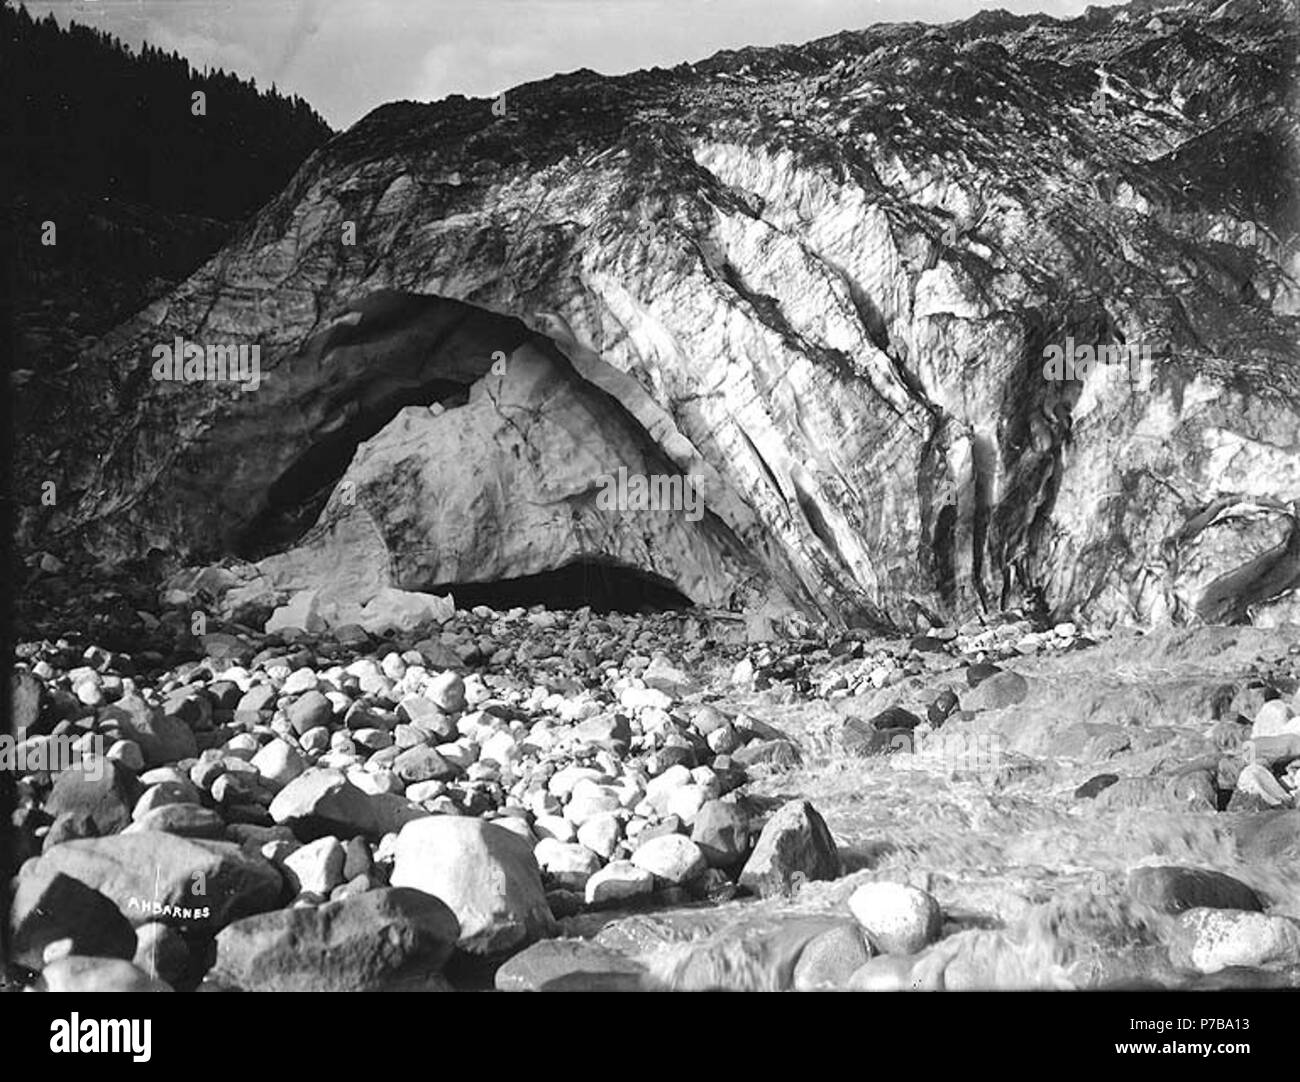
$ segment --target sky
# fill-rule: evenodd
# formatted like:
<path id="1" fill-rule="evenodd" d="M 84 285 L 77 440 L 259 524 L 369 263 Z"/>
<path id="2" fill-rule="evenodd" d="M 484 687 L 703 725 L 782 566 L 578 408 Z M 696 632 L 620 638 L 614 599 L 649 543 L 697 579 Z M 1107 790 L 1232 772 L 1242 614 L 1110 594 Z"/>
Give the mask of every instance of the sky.
<path id="1" fill-rule="evenodd" d="M 28 0 L 25 7 L 37 18 L 52 10 L 62 25 L 73 20 L 104 29 L 136 48 L 143 42 L 181 54 L 198 67 L 218 67 L 307 100 L 335 128 L 346 128 L 376 107 L 391 100 L 433 101 L 454 93 L 485 98 L 524 82 L 585 67 L 608 75 L 699 60 L 723 49 L 800 42 L 881 22 L 921 21 L 939 23 L 965 19 L 984 6 L 1068 18 L 1084 11 L 1087 0 L 729 0 Z"/>

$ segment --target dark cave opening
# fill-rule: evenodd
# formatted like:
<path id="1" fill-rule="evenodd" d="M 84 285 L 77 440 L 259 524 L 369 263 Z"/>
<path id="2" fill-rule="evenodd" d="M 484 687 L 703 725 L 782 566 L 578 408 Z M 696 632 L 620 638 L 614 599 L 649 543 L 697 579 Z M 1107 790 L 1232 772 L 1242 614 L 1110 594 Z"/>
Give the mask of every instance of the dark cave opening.
<path id="1" fill-rule="evenodd" d="M 294 430 L 296 454 L 267 485 L 257 510 L 227 542 L 234 554 L 254 561 L 291 548 L 315 525 L 362 443 L 378 434 L 405 407 L 438 403 L 451 410 L 465 404 L 471 387 L 505 354 L 509 358 L 524 341 L 545 354 L 559 372 L 603 408 L 621 413 L 623 424 L 649 455 L 658 447 L 619 400 L 578 374 L 555 342 L 516 319 L 447 298 L 380 291 L 350 305 L 355 320 L 337 322 L 302 346 L 292 362 L 310 374 L 327 362 L 336 366 L 339 374 L 322 384 L 304 423 Z M 588 607 L 601 613 L 679 610 L 693 605 L 668 579 L 594 555 L 551 571 L 491 583 L 455 582 L 427 588 L 437 592 L 452 592 L 462 607 L 486 604 L 498 610 L 540 604 L 560 610 Z M 355 494 L 364 503 L 367 493 Z"/>
<path id="2" fill-rule="evenodd" d="M 428 588 L 427 592 L 440 595 L 451 592 L 458 608 L 471 608 L 481 603 L 499 611 L 518 606 L 527 607 L 539 604 L 554 610 L 573 610 L 588 606 L 595 612 L 605 614 L 613 612 L 632 614 L 680 610 L 692 607 L 693 603 L 665 579 L 637 569 L 591 560 L 578 560 L 557 569 L 532 575 L 486 583 L 451 583 Z"/>
<path id="3" fill-rule="evenodd" d="M 238 555 L 247 559 L 256 559 L 289 547 L 316 521 L 340 478 L 344 475 L 360 444 L 376 435 L 404 407 L 438 402 L 453 407 L 465 399 L 465 391 L 461 384 L 445 380 L 433 380 L 423 384 L 399 388 L 345 417 L 337 428 L 305 450 L 293 464 L 268 490 L 266 506 L 244 531 L 235 547 Z"/>

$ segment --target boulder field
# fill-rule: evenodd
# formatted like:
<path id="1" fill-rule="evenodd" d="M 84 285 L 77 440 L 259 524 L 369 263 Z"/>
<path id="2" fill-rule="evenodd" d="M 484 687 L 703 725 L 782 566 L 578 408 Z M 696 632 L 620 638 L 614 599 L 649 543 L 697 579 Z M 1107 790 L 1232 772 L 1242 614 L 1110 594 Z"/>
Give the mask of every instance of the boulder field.
<path id="1" fill-rule="evenodd" d="M 262 633 L 233 625 L 139 659 L 71 637 L 23 644 L 11 689 L 23 736 L 17 751 L 21 867 L 14 886 L 12 981 L 51 988 L 257 990 L 894 989 L 1296 986 L 1300 980 L 1300 633 L 1295 628 L 1085 633 L 1073 624 L 1039 628 L 1011 617 L 893 640 L 799 622 L 756 642 L 738 621 L 688 611 L 639 616 L 578 611 L 460 609 L 444 604 L 442 620 L 378 637 L 360 628 Z"/>

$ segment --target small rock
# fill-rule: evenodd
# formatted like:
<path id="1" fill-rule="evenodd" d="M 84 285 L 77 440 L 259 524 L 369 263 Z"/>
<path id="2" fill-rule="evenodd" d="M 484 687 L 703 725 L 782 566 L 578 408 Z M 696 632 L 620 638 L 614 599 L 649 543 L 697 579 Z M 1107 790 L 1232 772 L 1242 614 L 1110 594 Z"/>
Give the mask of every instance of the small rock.
<path id="1" fill-rule="evenodd" d="M 377 799 L 356 788 L 340 771 L 311 769 L 293 780 L 276 795 L 269 808 L 270 816 L 275 823 L 289 826 L 300 839 L 308 841 L 329 834 L 349 838 L 357 834 L 377 837 L 384 833 L 377 822 L 372 800 Z"/>
<path id="2" fill-rule="evenodd" d="M 346 881 L 333 889 L 329 896 L 328 901 L 341 901 L 365 893 L 374 887 L 370 875 L 363 874 Z"/>
<path id="3" fill-rule="evenodd" d="M 422 692 L 426 698 L 430 700 L 441 710 L 450 714 L 459 713 L 465 709 L 466 703 L 464 679 L 457 673 L 452 671 L 446 671 L 431 679 Z"/>
<path id="4" fill-rule="evenodd" d="M 185 837 L 221 840 L 224 836 L 225 827 L 221 816 L 215 811 L 195 803 L 172 803 L 159 806 L 137 818 L 123 833 L 161 832 Z"/>
<path id="5" fill-rule="evenodd" d="M 640 678 L 648 688 L 656 689 L 674 698 L 679 698 L 698 689 L 697 683 L 681 669 L 673 666 L 661 655 L 657 655 L 641 674 Z"/>
<path id="6" fill-rule="evenodd" d="M 479 752 L 478 745 L 472 740 L 463 738 L 447 743 L 438 745 L 437 750 L 444 760 L 459 770 L 466 770 L 477 761 Z"/>
<path id="7" fill-rule="evenodd" d="M 623 714 L 617 714 L 587 719 L 574 728 L 575 735 L 583 742 L 600 746 L 621 755 L 627 751 L 631 743 L 632 733 L 629 721 Z"/>
<path id="8" fill-rule="evenodd" d="M 223 749 L 226 757 L 237 758 L 245 762 L 250 761 L 260 748 L 260 743 L 257 738 L 250 733 L 239 733 L 226 742 Z"/>
<path id="9" fill-rule="evenodd" d="M 655 838 L 637 847 L 632 857 L 632 864 L 673 885 L 685 884 L 705 871 L 707 864 L 699 846 L 683 835 L 673 834 Z"/>
<path id="10" fill-rule="evenodd" d="M 636 846 L 639 846 L 659 837 L 683 833 L 684 825 L 676 815 L 668 815 L 655 825 L 647 826 L 640 830 L 636 836 Z"/>
<path id="11" fill-rule="evenodd" d="M 133 694 L 124 696 L 117 702 L 102 708 L 99 713 L 99 722 L 114 722 L 124 738 L 134 741 L 140 748 L 146 766 L 162 765 L 197 756 L 197 747 L 194 734 L 183 721 L 168 716 L 161 710 L 150 706 L 141 698 Z"/>
<path id="12" fill-rule="evenodd" d="M 595 815 L 585 821 L 577 831 L 578 842 L 605 860 L 609 860 L 615 851 L 622 836 L 622 826 L 618 816 L 610 812 Z"/>
<path id="13" fill-rule="evenodd" d="M 873 947 L 881 953 L 909 955 L 917 953 L 936 939 L 942 928 L 942 912 L 936 900 L 926 892 L 914 887 L 888 882 L 876 882 L 862 885 L 855 890 L 848 903 L 850 910 L 866 932 Z"/>
<path id="14" fill-rule="evenodd" d="M 39 677 L 26 669 L 12 669 L 10 675 L 10 698 L 11 716 L 16 739 L 21 740 L 30 735 L 36 735 L 43 727 L 39 725 L 43 702 L 45 698 L 44 685 Z"/>
<path id="15" fill-rule="evenodd" d="M 634 991 L 640 988 L 643 969 L 632 959 L 583 939 L 554 939 L 536 943 L 517 954 L 498 969 L 495 976 L 495 988 L 500 991 L 527 992 L 554 991 L 595 992 L 608 991 Z"/>
<path id="16" fill-rule="evenodd" d="M 118 763 L 104 758 L 94 762 L 103 769 L 92 770 L 70 769 L 59 772 L 44 806 L 46 812 L 52 816 L 67 814 L 88 818 L 94 825 L 98 836 L 106 836 L 124 828 L 132 822 L 132 813 L 142 791 L 142 786 L 133 773 Z"/>
<path id="17" fill-rule="evenodd" d="M 369 845 L 364 838 L 358 836 L 349 840 L 345 846 L 345 858 L 342 872 L 342 876 L 345 882 L 350 881 L 361 875 L 369 874 L 374 866 Z"/>
<path id="18" fill-rule="evenodd" d="M 576 891 L 584 891 L 587 881 L 601 868 L 601 860 L 594 852 L 577 843 L 561 843 L 551 839 L 543 839 L 537 843 L 533 852 L 539 866 L 555 883 Z"/>
<path id="19" fill-rule="evenodd" d="M 719 728 L 730 727 L 734 729 L 729 718 L 713 706 L 705 705 L 698 708 L 691 716 L 691 724 L 702 735 L 706 737 Z"/>
<path id="20" fill-rule="evenodd" d="M 668 795 L 665 806 L 665 813 L 678 816 L 687 827 L 692 826 L 699 811 L 710 798 L 710 794 L 706 787 L 696 784 L 688 784 L 672 790 Z"/>
<path id="21" fill-rule="evenodd" d="M 969 687 L 973 689 L 986 680 L 1004 671 L 995 665 L 980 662 L 969 665 L 965 669 L 965 677 Z"/>
<path id="22" fill-rule="evenodd" d="M 571 796 L 580 781 L 587 780 L 598 783 L 602 783 L 612 780 L 605 772 L 589 767 L 570 765 L 562 768 L 554 773 L 547 782 L 547 790 L 559 799 L 564 800 Z"/>
<path id="23" fill-rule="evenodd" d="M 960 698 L 962 709 L 972 711 L 997 710 L 1023 702 L 1028 694 L 1028 683 L 1020 674 L 1007 670 L 998 672 L 981 680 Z"/>
<path id="24" fill-rule="evenodd" d="M 398 835 L 392 886 L 411 886 L 445 900 L 461 923 L 460 949 L 473 953 L 496 954 L 554 932 L 554 925 L 531 846 L 514 834 L 490 823 L 463 817 L 435 816 L 406 824 Z"/>
<path id="25" fill-rule="evenodd" d="M 426 781 L 450 781 L 460 775 L 461 769 L 448 761 L 432 747 L 427 745 L 421 745 L 404 750 L 391 764 L 393 773 L 408 785 Z"/>
<path id="26" fill-rule="evenodd" d="M 287 707 L 285 714 L 293 731 L 301 737 L 312 730 L 327 726 L 334 716 L 333 704 L 318 690 L 311 690 L 302 695 Z"/>
<path id="27" fill-rule="evenodd" d="M 117 762 L 127 769 L 138 774 L 144 769 L 144 757 L 139 745 L 134 740 L 117 740 L 108 749 L 106 756 L 109 760 Z"/>
<path id="28" fill-rule="evenodd" d="M 270 796 L 262 778 L 256 772 L 228 770 L 214 781 L 210 790 L 211 800 L 228 816 L 234 807 L 269 802 Z"/>
<path id="29" fill-rule="evenodd" d="M 70 940 L 72 953 L 130 959 L 135 953 L 135 933 L 114 902 L 93 888 L 65 874 L 39 871 L 18 877 L 9 916 L 11 935 L 9 946 L 11 960 L 30 969 L 41 969 L 46 946 L 62 940 Z"/>
<path id="30" fill-rule="evenodd" d="M 1253 890 L 1237 879 L 1214 870 L 1173 866 L 1146 866 L 1133 869 L 1128 875 L 1127 892 L 1132 899 L 1163 912 L 1176 913 L 1195 908 L 1215 908 L 1262 912 L 1263 905 Z"/>
<path id="31" fill-rule="evenodd" d="M 1177 922 L 1169 947 L 1170 960 L 1175 966 L 1209 974 L 1232 966 L 1271 969 L 1300 965 L 1300 923 L 1284 916 L 1217 908 L 1194 908 L 1182 913 Z"/>
<path id="32" fill-rule="evenodd" d="M 163 714 L 182 723 L 193 731 L 204 731 L 212 729 L 213 704 L 208 695 L 202 692 L 187 690 L 167 698 L 162 707 Z"/>
<path id="33" fill-rule="evenodd" d="M 592 875 L 586 882 L 585 898 L 588 905 L 597 905 L 624 901 L 653 894 L 655 879 L 653 872 L 641 868 L 629 860 L 613 861 Z"/>
<path id="34" fill-rule="evenodd" d="M 846 922 L 824 932 L 814 938 L 804 947 L 795 966 L 792 981 L 794 990 L 806 992 L 845 989 L 855 973 L 871 959 L 871 949 L 858 928 Z"/>
<path id="35" fill-rule="evenodd" d="M 741 748 L 732 756 L 739 765 L 748 768 L 763 763 L 774 770 L 785 771 L 797 768 L 802 763 L 802 757 L 797 747 L 793 742 L 783 739 L 756 740 Z"/>
<path id="36" fill-rule="evenodd" d="M 620 792 L 612 787 L 588 783 L 583 787 L 576 789 L 564 809 L 564 817 L 577 827 L 581 827 L 591 819 L 618 811 L 622 806 Z"/>
<path id="37" fill-rule="evenodd" d="M 210 791 L 217 778 L 227 771 L 227 767 L 223 759 L 214 757 L 220 754 L 217 749 L 208 749 L 191 768 L 189 772 L 189 780 L 199 789 L 203 791 Z"/>
<path id="38" fill-rule="evenodd" d="M 461 658 L 456 652 L 437 640 L 424 639 L 414 644 L 414 648 L 423 658 L 426 665 L 431 668 L 444 669 L 451 669 L 462 668 L 464 664 Z"/>
<path id="39" fill-rule="evenodd" d="M 825 880 L 838 878 L 842 868 L 836 845 L 824 821 L 808 801 L 796 800 L 783 805 L 767 822 L 739 878 L 740 886 L 764 897 L 788 893 L 798 877 L 804 880 Z"/>
<path id="40" fill-rule="evenodd" d="M 399 701 L 396 710 L 396 716 L 432 738 L 435 743 L 442 744 L 455 739 L 457 735 L 457 726 L 452 717 L 429 698 L 422 696 L 406 696 Z"/>
<path id="41" fill-rule="evenodd" d="M 48 992 L 96 993 L 101 992 L 171 992 L 171 988 L 162 981 L 153 979 L 130 962 L 121 959 L 74 955 L 68 955 L 50 963 L 42 970 L 40 985 Z"/>
<path id="42" fill-rule="evenodd" d="M 1246 746 L 1248 760 L 1256 764 L 1274 770 L 1283 768 L 1300 759 L 1300 733 L 1285 733 L 1278 736 L 1260 738 L 1249 742 Z"/>
<path id="43" fill-rule="evenodd" d="M 1237 780 L 1235 794 L 1258 798 L 1265 807 L 1276 808 L 1292 806 L 1292 796 L 1274 777 L 1270 770 L 1256 763 L 1248 763 L 1242 769 Z"/>
<path id="44" fill-rule="evenodd" d="M 1283 699 L 1273 699 L 1262 704 L 1255 716 L 1250 735 L 1252 739 L 1284 735 L 1291 732 L 1300 732 L 1300 720 L 1292 724 L 1292 712 L 1290 707 Z"/>
<path id="45" fill-rule="evenodd" d="M 748 818 L 736 802 L 712 800 L 704 804 L 696 815 L 691 835 L 692 840 L 699 846 L 710 867 L 726 869 L 735 867 L 743 862 L 749 850 L 749 831 Z"/>
<path id="46" fill-rule="evenodd" d="M 276 689 L 271 684 L 261 684 L 250 688 L 240 699 L 235 708 L 234 719 L 238 722 L 255 724 L 270 717 L 271 712 L 274 708 L 277 697 Z"/>
<path id="47" fill-rule="evenodd" d="M 345 881 L 343 871 L 345 860 L 345 850 L 337 838 L 328 836 L 299 847 L 282 861 L 282 867 L 294 890 L 327 895 L 337 886 Z"/>
<path id="48" fill-rule="evenodd" d="M 550 815 L 541 815 L 536 818 L 534 828 L 540 839 L 551 838 L 562 843 L 567 843 L 575 841 L 577 837 L 577 830 L 574 824 L 564 816 Z"/>
<path id="49" fill-rule="evenodd" d="M 677 764 L 669 767 L 660 774 L 649 781 L 646 787 L 645 799 L 661 814 L 667 814 L 667 807 L 670 796 L 674 790 L 691 784 L 693 780 L 690 770 L 685 765 Z"/>
<path id="50" fill-rule="evenodd" d="M 1076 788 L 1074 795 L 1077 800 L 1092 799 L 1105 789 L 1119 781 L 1119 777 L 1114 774 L 1100 774 L 1089 779 Z"/>
<path id="51" fill-rule="evenodd" d="M 658 709 L 666 711 L 672 707 L 673 700 L 669 695 L 655 688 L 633 686 L 624 689 L 620 695 L 620 705 L 629 711 Z"/>
<path id="52" fill-rule="evenodd" d="M 716 755 L 729 755 L 740 747 L 739 737 L 734 726 L 725 722 L 720 726 L 713 729 L 706 735 L 706 741 L 711 751 Z"/>
<path id="53" fill-rule="evenodd" d="M 278 787 L 283 787 L 303 773 L 307 768 L 307 764 L 299 752 L 285 740 L 275 739 L 262 746 L 250 760 L 251 764 L 264 779 Z"/>
<path id="54" fill-rule="evenodd" d="M 850 717 L 841 727 L 838 734 L 838 741 L 845 754 L 857 757 L 874 757 L 900 753 L 911 754 L 915 746 L 915 740 L 910 729 L 874 730 L 866 720 Z"/>
<path id="55" fill-rule="evenodd" d="M 957 695 L 949 688 L 944 688 L 927 707 L 927 718 L 931 726 L 936 729 L 942 726 L 951 715 L 960 705 Z"/>
<path id="56" fill-rule="evenodd" d="M 922 724 L 922 719 L 914 713 L 898 706 L 891 706 L 870 718 L 869 723 L 872 728 L 878 731 L 892 731 L 898 729 L 910 731 Z"/>
<path id="57" fill-rule="evenodd" d="M 211 975 L 217 982 L 236 988 L 259 991 L 415 991 L 446 990 L 450 987 L 440 974 L 453 949 L 460 931 L 456 917 L 441 900 L 418 890 L 395 888 L 368 891 L 316 906 L 279 910 L 232 923 L 217 936 L 217 958 Z"/>
<path id="58" fill-rule="evenodd" d="M 187 778 L 184 782 L 174 781 L 165 782 L 151 786 L 143 793 L 133 809 L 132 819 L 137 822 L 151 811 L 170 804 L 200 804 L 200 795 L 198 790 Z"/>
<path id="59" fill-rule="evenodd" d="M 315 692 L 320 686 L 320 680 L 310 668 L 303 666 L 292 671 L 285 683 L 279 685 L 279 692 L 284 696 L 289 696 L 306 692 Z"/>

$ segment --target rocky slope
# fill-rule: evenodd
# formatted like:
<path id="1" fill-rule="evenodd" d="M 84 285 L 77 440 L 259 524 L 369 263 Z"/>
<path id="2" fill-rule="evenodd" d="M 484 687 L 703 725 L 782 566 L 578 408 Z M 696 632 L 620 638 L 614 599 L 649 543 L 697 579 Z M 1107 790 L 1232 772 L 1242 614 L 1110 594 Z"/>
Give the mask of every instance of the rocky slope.
<path id="1" fill-rule="evenodd" d="M 1103 621 L 1276 621 L 1297 613 L 1300 478 L 1294 2 L 1232 1 L 1092 10 L 1075 21 L 991 13 L 940 29 L 894 24 L 611 79 L 579 71 L 508 91 L 502 117 L 485 100 L 385 105 L 312 156 L 284 192 L 196 275 L 103 340 L 94 359 L 115 373 L 113 445 L 47 513 L 46 544 L 80 543 L 111 562 L 156 549 L 187 562 L 234 554 L 263 562 L 244 576 L 253 596 L 274 601 L 350 570 L 359 590 L 419 590 L 535 575 L 589 558 L 642 572 L 713 608 L 771 603 L 848 624 L 944 618 L 1023 603 Z M 261 386 L 154 382 L 150 350 L 179 336 L 197 344 L 260 344 Z M 619 514 L 597 505 L 601 477 L 618 469 L 698 477 L 705 514 Z M 1102 365 L 1080 380 L 1044 379 L 1045 348 L 1134 345 L 1152 358 L 1130 382 Z"/>

